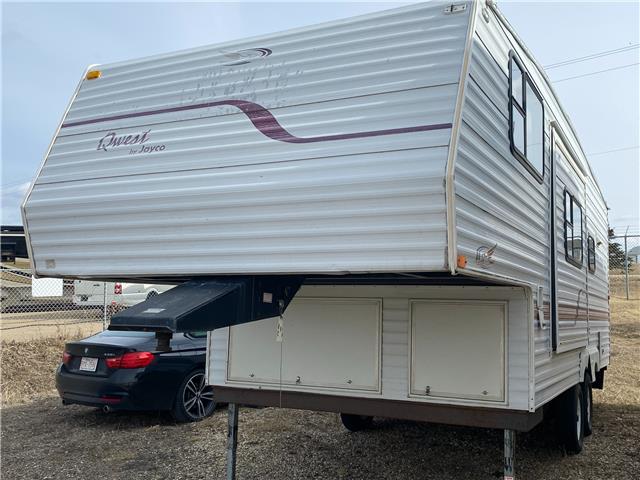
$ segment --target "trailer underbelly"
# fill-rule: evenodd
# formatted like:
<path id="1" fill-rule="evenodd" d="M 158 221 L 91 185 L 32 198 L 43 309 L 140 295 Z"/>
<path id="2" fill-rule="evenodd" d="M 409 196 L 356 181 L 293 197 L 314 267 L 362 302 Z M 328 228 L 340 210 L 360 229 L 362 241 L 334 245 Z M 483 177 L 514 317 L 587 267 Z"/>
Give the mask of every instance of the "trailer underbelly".
<path id="1" fill-rule="evenodd" d="M 419 403 L 414 402 L 319 394 L 303 392 L 221 387 L 215 387 L 217 402 L 257 406 L 343 413 L 434 423 L 475 427 L 515 430 L 525 432 L 531 430 L 543 420 L 543 407 L 533 412 L 525 411 L 441 404 Z"/>

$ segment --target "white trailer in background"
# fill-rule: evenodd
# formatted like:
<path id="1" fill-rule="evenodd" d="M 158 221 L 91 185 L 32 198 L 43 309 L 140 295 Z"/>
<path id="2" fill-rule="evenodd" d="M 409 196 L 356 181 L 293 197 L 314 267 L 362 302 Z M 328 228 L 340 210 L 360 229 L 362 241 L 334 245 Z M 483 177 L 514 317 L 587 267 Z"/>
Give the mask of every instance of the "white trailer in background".
<path id="1" fill-rule="evenodd" d="M 231 403 L 230 475 L 234 474 L 236 403 L 338 411 L 348 429 L 365 428 L 373 415 L 505 429 L 505 477 L 512 476 L 513 431 L 527 431 L 542 420 L 546 407 L 555 405 L 566 449 L 577 453 L 591 430 L 591 388 L 601 388 L 609 359 L 607 212 L 603 197 L 572 126 L 543 70 L 491 1 L 433 2 L 240 41 L 90 68 L 81 81 L 22 208 L 34 270 L 38 275 L 183 284 L 115 316 L 110 328 L 155 329 L 162 349 L 173 331 L 209 329 L 208 376 L 221 402 Z"/>

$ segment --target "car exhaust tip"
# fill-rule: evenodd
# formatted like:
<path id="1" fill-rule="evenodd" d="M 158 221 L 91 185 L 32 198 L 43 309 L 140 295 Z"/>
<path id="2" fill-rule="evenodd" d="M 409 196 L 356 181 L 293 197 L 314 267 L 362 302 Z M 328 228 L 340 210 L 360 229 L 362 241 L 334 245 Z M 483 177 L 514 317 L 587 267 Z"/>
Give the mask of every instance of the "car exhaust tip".
<path id="1" fill-rule="evenodd" d="M 106 414 L 111 413 L 113 410 L 110 406 L 106 405 L 105 404 L 102 408 L 102 411 Z"/>

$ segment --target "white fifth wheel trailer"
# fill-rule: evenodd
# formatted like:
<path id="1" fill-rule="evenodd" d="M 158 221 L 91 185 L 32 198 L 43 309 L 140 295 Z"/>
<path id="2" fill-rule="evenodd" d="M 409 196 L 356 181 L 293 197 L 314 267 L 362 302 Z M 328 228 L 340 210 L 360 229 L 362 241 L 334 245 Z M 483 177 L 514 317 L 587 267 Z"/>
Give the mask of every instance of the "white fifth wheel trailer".
<path id="1" fill-rule="evenodd" d="M 513 476 L 513 434 L 536 426 L 554 405 L 566 449 L 577 453 L 591 430 L 591 388 L 601 388 L 609 359 L 607 212 L 603 197 L 572 126 L 544 72 L 492 1 L 449 3 L 433 2 L 229 43 L 89 68 L 82 78 L 22 207 L 33 267 L 37 275 L 181 284 L 114 317 L 110 329 L 155 329 L 161 351 L 174 331 L 210 330 L 207 376 L 221 402 L 230 402 L 230 477 L 235 467 L 236 403 L 340 412 L 348 429 L 363 429 L 373 415 L 505 429 L 505 478 Z"/>

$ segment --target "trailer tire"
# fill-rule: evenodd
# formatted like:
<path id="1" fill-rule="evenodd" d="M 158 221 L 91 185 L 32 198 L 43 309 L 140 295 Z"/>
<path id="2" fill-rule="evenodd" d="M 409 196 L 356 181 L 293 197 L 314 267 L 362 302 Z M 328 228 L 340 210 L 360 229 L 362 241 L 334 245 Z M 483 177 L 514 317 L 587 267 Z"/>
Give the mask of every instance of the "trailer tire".
<path id="1" fill-rule="evenodd" d="M 346 429 L 352 432 L 360 431 L 371 427 L 372 423 L 373 417 L 369 416 L 357 415 L 340 413 L 342 423 Z"/>
<path id="2" fill-rule="evenodd" d="M 589 371 L 585 372 L 584 381 L 582 385 L 583 400 L 584 408 L 584 437 L 588 436 L 592 434 L 592 420 L 593 414 L 592 391 L 592 380 L 591 375 Z"/>
<path id="3" fill-rule="evenodd" d="M 567 453 L 572 454 L 580 453 L 583 447 L 584 435 L 584 398 L 582 384 L 576 384 L 558 397 L 556 405 L 557 409 L 557 420 L 558 432 Z"/>

